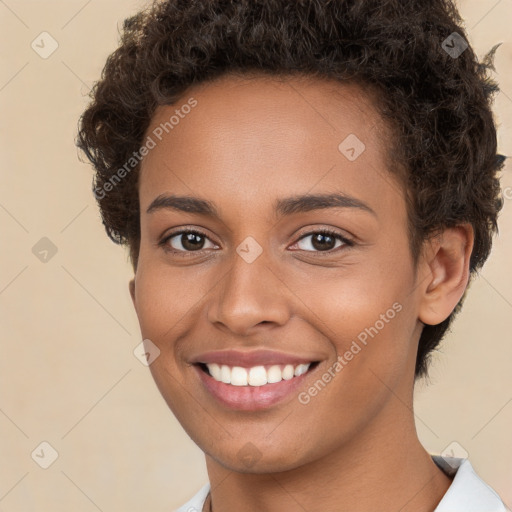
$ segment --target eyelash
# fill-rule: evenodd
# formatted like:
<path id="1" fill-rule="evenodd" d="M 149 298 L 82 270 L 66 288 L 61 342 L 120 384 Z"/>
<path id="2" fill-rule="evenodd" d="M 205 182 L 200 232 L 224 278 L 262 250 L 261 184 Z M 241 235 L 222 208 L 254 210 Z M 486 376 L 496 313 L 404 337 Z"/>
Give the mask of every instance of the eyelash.
<path id="1" fill-rule="evenodd" d="M 355 243 L 337 232 L 327 228 L 311 231 L 310 231 L 301 235 L 299 239 L 292 245 L 294 245 L 305 238 L 312 235 L 319 234 L 330 236 L 341 241 L 345 245 L 326 251 L 303 251 L 308 253 L 325 254 L 330 255 L 344 247 L 353 247 Z M 193 251 L 185 251 L 169 248 L 168 244 L 169 240 L 179 235 L 186 234 L 194 234 L 209 239 L 209 238 L 204 232 L 191 228 L 189 229 L 184 229 L 171 233 L 158 242 L 158 246 L 162 247 L 166 251 L 182 257 L 186 257 L 195 253 L 201 252 L 203 250 Z"/>

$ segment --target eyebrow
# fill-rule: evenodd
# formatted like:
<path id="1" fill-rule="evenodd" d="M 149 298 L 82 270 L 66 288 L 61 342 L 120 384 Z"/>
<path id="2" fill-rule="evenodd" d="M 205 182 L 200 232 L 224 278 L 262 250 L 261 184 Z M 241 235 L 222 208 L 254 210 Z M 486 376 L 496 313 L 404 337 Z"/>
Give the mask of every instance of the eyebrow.
<path id="1" fill-rule="evenodd" d="M 299 195 L 286 198 L 282 198 L 275 201 L 273 207 L 278 217 L 286 216 L 316 210 L 331 208 L 352 208 L 367 212 L 377 217 L 373 209 L 361 200 L 345 194 L 339 193 L 326 194 Z M 221 219 L 217 209 L 213 203 L 209 201 L 191 196 L 182 196 L 161 194 L 153 200 L 145 212 L 149 214 L 162 209 L 170 209 L 183 212 L 199 214 L 214 218 Z"/>

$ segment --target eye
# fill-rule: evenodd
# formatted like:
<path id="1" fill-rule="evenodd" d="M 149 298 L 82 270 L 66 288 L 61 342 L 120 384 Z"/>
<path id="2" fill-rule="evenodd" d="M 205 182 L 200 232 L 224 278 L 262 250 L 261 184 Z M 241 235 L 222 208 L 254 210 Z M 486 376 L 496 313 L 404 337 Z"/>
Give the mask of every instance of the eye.
<path id="1" fill-rule="evenodd" d="M 158 244 L 166 251 L 181 255 L 185 255 L 188 253 L 199 252 L 205 249 L 212 248 L 218 248 L 218 246 L 209 240 L 208 236 L 204 233 L 195 229 L 181 229 L 180 231 L 174 232 L 164 237 Z M 327 229 L 322 229 L 304 234 L 293 246 L 299 246 L 300 250 L 304 250 L 308 252 L 334 252 L 334 250 L 344 246 L 352 247 L 355 243 L 335 231 Z M 300 243 L 304 243 L 301 248 Z M 311 240 L 306 242 L 312 236 Z M 208 242 L 211 244 L 208 248 Z"/>
<path id="2" fill-rule="evenodd" d="M 354 243 L 335 231 L 323 229 L 322 230 L 314 231 L 307 233 L 300 238 L 294 245 L 298 245 L 303 241 L 309 240 L 303 244 L 303 247 L 299 247 L 299 249 L 311 252 L 330 252 L 343 246 L 347 246 L 352 247 Z M 336 245 L 337 241 L 340 244 Z M 307 239 L 311 237 L 311 240 Z"/>
<path id="3" fill-rule="evenodd" d="M 168 251 L 178 253 L 183 253 L 200 251 L 207 248 L 213 248 L 218 247 L 210 241 L 205 233 L 194 229 L 184 229 L 170 234 L 160 241 L 158 244 Z M 205 241 L 209 241 L 211 245 L 210 247 L 205 246 Z"/>

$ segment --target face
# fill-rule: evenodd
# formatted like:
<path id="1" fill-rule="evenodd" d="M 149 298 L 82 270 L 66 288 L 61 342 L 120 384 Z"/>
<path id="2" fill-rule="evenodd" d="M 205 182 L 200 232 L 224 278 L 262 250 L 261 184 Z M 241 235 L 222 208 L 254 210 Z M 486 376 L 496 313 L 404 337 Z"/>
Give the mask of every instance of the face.
<path id="1" fill-rule="evenodd" d="M 268 472 L 297 468 L 368 439 L 381 440 L 411 413 L 403 404 L 411 399 L 419 327 L 417 285 L 409 247 L 406 209 L 403 193 L 385 164 L 387 131 L 367 95 L 355 85 L 312 80 L 226 77 L 193 88 L 172 106 L 159 107 L 146 134 L 155 142 L 142 163 L 139 186 L 141 214 L 141 244 L 132 295 L 144 339 L 148 339 L 161 351 L 149 367 L 160 392 L 188 434 L 208 456 L 226 468 L 243 472 Z"/>

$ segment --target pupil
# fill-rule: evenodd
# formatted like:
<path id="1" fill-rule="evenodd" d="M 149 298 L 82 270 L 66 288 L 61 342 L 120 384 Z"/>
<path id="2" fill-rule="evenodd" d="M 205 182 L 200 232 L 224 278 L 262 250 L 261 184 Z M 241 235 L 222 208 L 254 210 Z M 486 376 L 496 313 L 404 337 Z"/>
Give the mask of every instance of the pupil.
<path id="1" fill-rule="evenodd" d="M 322 250 L 326 250 L 331 249 L 334 247 L 333 243 L 335 238 L 328 234 L 322 234 L 320 233 L 313 237 L 313 239 L 312 243 L 315 248 L 315 249 Z M 327 247 L 326 244 L 326 239 L 327 241 Z"/>
<path id="2" fill-rule="evenodd" d="M 201 249 L 204 244 L 204 240 L 201 240 L 203 236 L 196 234 L 192 233 L 182 234 L 182 244 L 185 249 L 190 250 L 196 250 Z"/>

